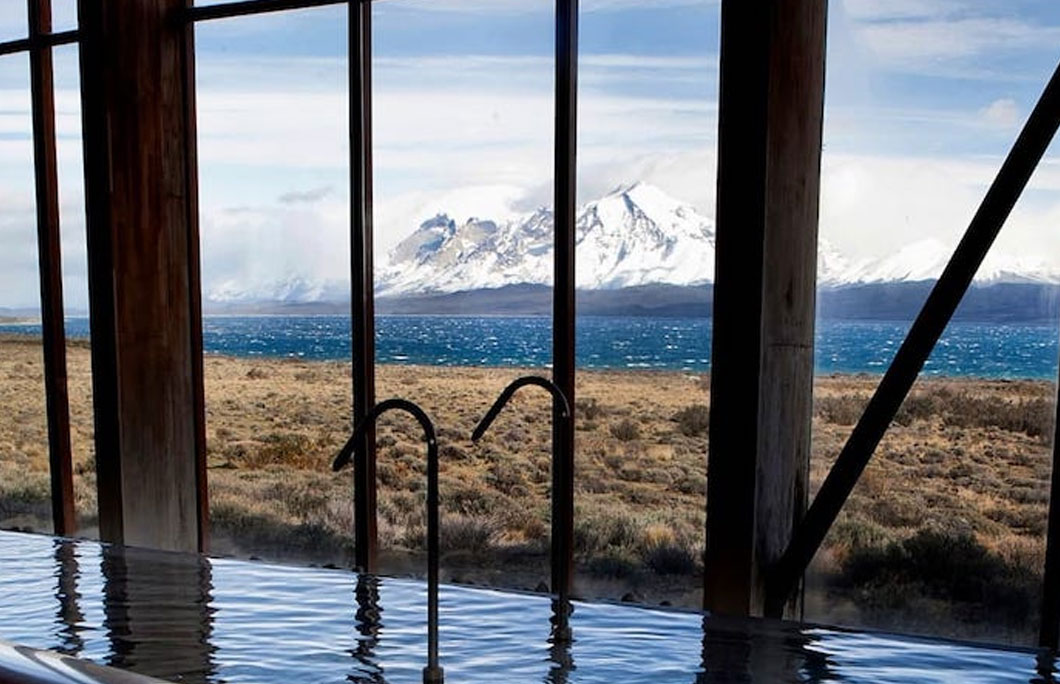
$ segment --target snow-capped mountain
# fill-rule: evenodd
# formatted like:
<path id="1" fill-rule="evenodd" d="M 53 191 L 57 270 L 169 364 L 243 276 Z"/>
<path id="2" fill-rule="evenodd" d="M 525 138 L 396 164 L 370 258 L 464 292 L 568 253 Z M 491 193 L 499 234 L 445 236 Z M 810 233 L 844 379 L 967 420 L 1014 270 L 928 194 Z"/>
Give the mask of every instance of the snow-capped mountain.
<path id="1" fill-rule="evenodd" d="M 865 260 L 852 264 L 838 257 L 833 271 L 828 274 L 829 283 L 822 279 L 822 284 L 835 285 L 884 283 L 895 282 L 917 282 L 938 279 L 952 255 L 954 248 L 934 239 L 926 239 L 908 245 L 887 257 L 877 260 Z M 991 250 L 976 274 L 975 282 L 980 285 L 988 285 L 1004 283 L 1053 284 L 1060 283 L 1060 273 L 1040 259 L 1014 257 L 1005 253 Z"/>
<path id="2" fill-rule="evenodd" d="M 513 285 L 550 285 L 553 277 L 553 215 L 549 209 L 518 211 L 519 189 L 493 186 L 452 192 L 432 199 L 419 216 L 430 216 L 376 264 L 376 293 L 385 298 L 490 290 Z M 581 207 L 576 216 L 576 283 L 579 290 L 604 292 L 651 285 L 684 287 L 711 284 L 714 278 L 715 230 L 713 220 L 648 183 L 625 185 Z M 937 279 L 951 255 L 952 247 L 936 240 L 923 240 L 878 259 L 850 260 L 822 238 L 819 245 L 818 284 L 825 290 L 848 286 L 922 282 Z M 266 302 L 300 305 L 348 301 L 348 282 L 292 272 L 269 280 L 234 278 L 210 284 L 206 293 L 206 303 L 219 308 Z M 1060 285 L 1060 271 L 1035 258 L 1016 258 L 992 250 L 976 278 L 977 285 L 1010 284 Z"/>
<path id="3" fill-rule="evenodd" d="M 585 290 L 609 290 L 653 284 L 684 286 L 713 283 L 715 238 L 714 222 L 686 204 L 643 182 L 621 187 L 581 208 L 577 215 L 576 287 Z M 376 282 L 381 295 L 453 292 L 496 288 L 516 284 L 548 285 L 552 280 L 553 225 L 551 211 L 543 209 L 500 222 L 477 216 L 459 224 L 444 213 L 431 218 L 395 248 Z M 818 282 L 823 287 L 935 280 L 942 273 L 953 248 L 933 239 L 916 242 L 880 259 L 850 260 L 822 238 L 819 245 Z M 992 250 L 977 275 L 977 285 L 1005 283 L 1059 284 L 1060 271 L 1039 260 L 1013 257 Z"/>
<path id="4" fill-rule="evenodd" d="M 714 222 L 698 213 L 691 205 L 679 202 L 651 185 L 640 183 L 621 187 L 580 209 L 576 221 L 577 261 L 576 283 L 580 289 L 612 289 L 656 283 L 691 285 L 712 282 L 714 264 Z M 392 251 L 388 263 L 378 278 L 378 292 L 389 295 L 413 292 L 448 292 L 493 288 L 516 284 L 550 284 L 553 276 L 553 214 L 545 208 L 499 223 L 485 217 L 470 218 L 460 225 L 444 213 L 426 221 Z"/>

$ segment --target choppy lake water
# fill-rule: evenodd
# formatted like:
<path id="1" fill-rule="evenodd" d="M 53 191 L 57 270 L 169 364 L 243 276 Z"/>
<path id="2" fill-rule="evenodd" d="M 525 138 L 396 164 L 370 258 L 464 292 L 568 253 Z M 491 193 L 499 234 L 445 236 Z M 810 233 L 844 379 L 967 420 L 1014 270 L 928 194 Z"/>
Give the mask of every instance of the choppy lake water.
<path id="1" fill-rule="evenodd" d="M 377 318 L 377 363 L 403 364 L 547 367 L 551 364 L 551 320 L 544 317 L 381 316 Z M 577 358 L 579 367 L 587 369 L 647 369 L 707 372 L 710 365 L 711 320 L 705 318 L 579 317 L 577 327 Z M 996 378 L 1056 378 L 1058 358 L 1058 329 L 1053 324 L 999 324 L 952 322 L 925 367 L 924 374 Z M 204 345 L 206 352 L 244 357 L 292 357 L 317 360 L 347 360 L 351 355 L 349 316 L 234 316 L 204 318 Z M 817 329 L 817 373 L 883 373 L 911 325 L 907 322 L 821 321 Z M 87 318 L 68 319 L 68 334 L 75 338 L 88 336 Z M 40 333 L 37 325 L 0 326 L 0 332 Z"/>

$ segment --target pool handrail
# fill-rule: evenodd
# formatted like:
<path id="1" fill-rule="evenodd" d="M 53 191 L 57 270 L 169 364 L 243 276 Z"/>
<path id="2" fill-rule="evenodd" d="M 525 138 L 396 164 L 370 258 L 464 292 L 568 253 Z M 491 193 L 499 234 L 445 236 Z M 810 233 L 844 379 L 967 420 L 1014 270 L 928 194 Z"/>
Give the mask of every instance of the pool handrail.
<path id="1" fill-rule="evenodd" d="M 337 472 L 351 462 L 355 456 L 363 456 L 364 435 L 369 425 L 373 424 L 381 414 L 391 410 L 401 410 L 413 416 L 422 427 L 427 445 L 427 520 L 428 582 L 428 663 L 423 672 L 423 684 L 443 684 L 445 671 L 439 666 L 438 629 L 439 559 L 439 503 L 438 482 L 439 460 L 436 433 L 432 422 L 426 412 L 415 403 L 401 398 L 392 398 L 376 404 L 356 426 L 351 436 L 333 461 L 332 469 Z"/>
<path id="2" fill-rule="evenodd" d="M 477 443 L 492 424 L 501 411 L 517 390 L 524 386 L 531 385 L 539 386 L 550 392 L 555 400 L 559 405 L 561 419 L 569 421 L 571 414 L 570 405 L 563 391 L 552 381 L 544 377 L 531 375 L 520 377 L 513 381 L 507 386 L 475 428 L 470 440 Z"/>
<path id="3" fill-rule="evenodd" d="M 553 415 L 568 423 L 574 420 L 570 404 L 564 392 L 555 382 L 541 376 L 529 375 L 520 377 L 510 383 L 502 392 L 474 430 L 471 437 L 472 442 L 477 443 L 482 437 L 515 393 L 524 386 L 533 385 L 545 388 L 552 396 L 557 410 Z M 570 597 L 562 586 L 554 606 L 554 621 L 552 638 L 555 643 L 568 643 L 573 639 L 569 623 L 570 605 Z M 552 454 L 553 462 L 556 458 L 555 444 L 553 444 Z"/>

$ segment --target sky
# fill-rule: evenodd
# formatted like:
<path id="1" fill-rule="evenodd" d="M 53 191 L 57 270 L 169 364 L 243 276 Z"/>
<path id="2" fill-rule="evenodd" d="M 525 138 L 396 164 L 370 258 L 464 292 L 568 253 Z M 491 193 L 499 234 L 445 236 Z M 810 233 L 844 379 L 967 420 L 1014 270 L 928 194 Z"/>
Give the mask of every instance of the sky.
<path id="1" fill-rule="evenodd" d="M 821 236 L 854 259 L 886 256 L 909 243 L 929 237 L 955 245 L 1060 56 L 1060 6 L 1052 0 L 831 0 L 829 14 Z M 345 8 L 341 6 L 199 24 L 196 31 L 203 288 L 207 294 L 267 291 L 276 281 L 309 278 L 341 282 L 348 277 L 348 169 Z M 547 0 L 377 0 L 373 9 L 375 219 L 378 262 L 424 218 L 445 210 L 456 218 L 549 206 L 552 180 L 553 4 Z M 712 0 L 582 0 L 579 105 L 579 199 L 588 202 L 622 183 L 647 180 L 713 218 L 720 5 Z M 0 307 L 34 307 L 37 301 L 27 61 L 22 55 L 0 57 Z M 65 285 L 70 310 L 85 309 L 86 274 L 76 47 L 58 49 L 56 67 Z M 1060 162 L 1053 147 L 1000 238 L 998 248 L 1010 254 L 1043 257 L 1060 269 Z M 0 0 L 0 41 L 24 34 L 24 1 Z M 74 0 L 54 0 L 59 29 L 72 27 Z"/>

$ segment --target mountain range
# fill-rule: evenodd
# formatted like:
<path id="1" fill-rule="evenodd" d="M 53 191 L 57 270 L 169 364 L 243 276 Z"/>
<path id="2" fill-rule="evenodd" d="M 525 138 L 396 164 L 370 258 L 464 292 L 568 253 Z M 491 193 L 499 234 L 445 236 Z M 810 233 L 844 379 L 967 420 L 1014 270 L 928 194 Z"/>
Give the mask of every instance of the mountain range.
<path id="1" fill-rule="evenodd" d="M 384 313 L 548 313 L 553 264 L 553 215 L 550 209 L 541 208 L 523 213 L 504 212 L 499 216 L 457 216 L 442 212 L 426 219 L 391 251 L 387 260 L 376 267 L 377 310 Z M 576 216 L 576 282 L 581 313 L 675 315 L 709 313 L 715 256 L 715 229 L 713 220 L 648 183 L 624 185 L 581 207 Z M 822 239 L 818 256 L 819 308 L 823 315 L 847 318 L 909 317 L 914 314 L 948 260 L 952 248 L 929 238 L 877 259 L 850 259 Z M 1036 319 L 1054 315 L 1060 272 L 1043 261 L 990 252 L 959 314 L 983 318 Z M 220 288 L 207 293 L 207 310 L 338 311 L 348 299 L 346 284 L 292 276 L 249 293 Z"/>

